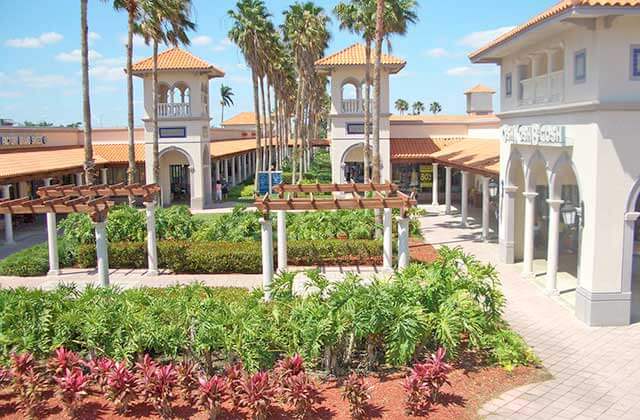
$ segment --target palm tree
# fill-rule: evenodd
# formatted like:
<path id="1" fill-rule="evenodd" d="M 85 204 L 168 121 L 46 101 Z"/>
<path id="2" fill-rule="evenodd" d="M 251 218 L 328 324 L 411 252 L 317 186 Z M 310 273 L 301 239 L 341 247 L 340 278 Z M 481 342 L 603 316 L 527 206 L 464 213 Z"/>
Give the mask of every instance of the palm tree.
<path id="1" fill-rule="evenodd" d="M 415 115 L 420 115 L 425 110 L 425 106 L 421 101 L 417 101 L 412 104 L 412 114 Z"/>
<path id="2" fill-rule="evenodd" d="M 438 102 L 435 101 L 430 104 L 429 109 L 430 112 L 435 115 L 441 112 L 442 111 L 442 107 L 441 106 Z"/>
<path id="3" fill-rule="evenodd" d="M 195 24 L 190 20 L 191 8 L 191 0 L 141 0 L 141 15 L 138 27 L 147 44 L 151 43 L 153 47 L 152 70 L 152 86 L 153 108 L 152 124 L 153 130 L 153 183 L 159 183 L 160 174 L 159 161 L 158 116 L 158 47 L 161 42 L 176 46 L 181 43 L 188 46 L 190 42 L 186 31 L 195 29 Z"/>
<path id="4" fill-rule="evenodd" d="M 267 19 L 269 15 L 263 0 L 239 0 L 236 5 L 236 10 L 228 10 L 228 15 L 233 21 L 233 25 L 228 34 L 230 39 L 240 48 L 247 64 L 251 70 L 252 74 L 252 80 L 254 104 L 254 112 L 256 116 L 256 171 L 254 183 L 257 190 L 258 184 L 258 172 L 262 167 L 261 144 L 262 135 L 261 130 L 260 105 L 259 100 L 258 83 L 260 75 L 260 53 L 261 39 L 264 35 L 266 26 Z"/>
<path id="5" fill-rule="evenodd" d="M 403 114 L 409 109 L 409 105 L 407 101 L 403 99 L 397 99 L 395 102 L 395 109 L 400 112 L 401 115 L 405 115 Z"/>
<path id="6" fill-rule="evenodd" d="M 83 117 L 84 141 L 84 168 L 86 183 L 90 185 L 94 184 L 95 174 L 95 162 L 93 157 L 92 136 L 91 114 L 89 88 L 89 78 L 88 71 L 89 67 L 88 58 L 88 31 L 87 8 L 87 0 L 81 0 L 81 58 Z"/>
<path id="7" fill-rule="evenodd" d="M 128 24 L 127 43 L 126 47 L 127 53 L 126 71 L 127 75 L 127 94 L 128 116 L 128 162 L 127 181 L 129 185 L 135 183 L 136 173 L 135 148 L 134 130 L 133 79 L 132 69 L 133 51 L 133 36 L 136 31 L 138 20 L 140 16 L 140 4 L 139 0 L 113 0 L 113 6 L 115 10 L 126 10 L 128 17 Z M 102 0 L 106 2 L 110 0 Z"/>
<path id="8" fill-rule="evenodd" d="M 221 126 L 224 120 L 224 111 L 225 107 L 229 107 L 234 104 L 233 98 L 234 94 L 231 87 L 222 84 L 220 88 L 220 92 L 221 118 Z"/>

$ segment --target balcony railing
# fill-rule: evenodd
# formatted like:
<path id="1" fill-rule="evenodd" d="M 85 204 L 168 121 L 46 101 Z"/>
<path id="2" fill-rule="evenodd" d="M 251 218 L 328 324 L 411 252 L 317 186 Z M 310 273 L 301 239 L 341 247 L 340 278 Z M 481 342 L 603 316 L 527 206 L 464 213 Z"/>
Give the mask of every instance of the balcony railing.
<path id="1" fill-rule="evenodd" d="M 552 73 L 543 75 L 527 79 L 521 81 L 522 91 L 520 105 L 528 105 L 550 103 L 560 102 L 563 98 L 564 84 L 564 70 Z"/>
<path id="2" fill-rule="evenodd" d="M 341 105 L 341 113 L 352 113 L 357 114 L 364 113 L 364 99 L 343 99 Z"/>
<path id="3" fill-rule="evenodd" d="M 187 117 L 191 117 L 191 108 L 189 103 L 159 103 L 158 106 L 158 116 L 161 118 Z"/>

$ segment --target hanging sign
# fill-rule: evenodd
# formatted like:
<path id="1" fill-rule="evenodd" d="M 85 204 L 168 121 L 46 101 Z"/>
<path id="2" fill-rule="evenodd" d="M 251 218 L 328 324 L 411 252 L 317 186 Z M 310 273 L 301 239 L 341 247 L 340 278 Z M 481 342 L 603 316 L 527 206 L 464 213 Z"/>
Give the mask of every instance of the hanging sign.
<path id="1" fill-rule="evenodd" d="M 563 147 L 567 145 L 565 131 L 565 127 L 557 125 L 546 125 L 533 124 L 529 125 L 502 125 L 502 138 L 505 143 L 522 145 L 545 146 L 552 146 Z"/>
<path id="2" fill-rule="evenodd" d="M 273 193 L 273 187 L 282 183 L 282 171 L 258 171 L 258 192 L 261 196 L 267 193 Z"/>

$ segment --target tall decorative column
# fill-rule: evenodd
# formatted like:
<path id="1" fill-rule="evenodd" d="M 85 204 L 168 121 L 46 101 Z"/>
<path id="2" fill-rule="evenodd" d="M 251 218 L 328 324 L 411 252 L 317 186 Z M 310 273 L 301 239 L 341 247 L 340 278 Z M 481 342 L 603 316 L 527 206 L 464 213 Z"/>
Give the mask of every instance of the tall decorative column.
<path id="1" fill-rule="evenodd" d="M 215 180 L 213 181 L 218 181 L 221 179 L 220 176 L 220 162 L 219 160 L 215 160 L 214 166 L 215 168 Z"/>
<path id="2" fill-rule="evenodd" d="M 433 163 L 432 165 L 433 169 L 432 176 L 432 205 L 435 206 L 439 206 L 438 193 L 438 170 L 439 164 L 437 163 Z"/>
<path id="3" fill-rule="evenodd" d="M 523 195 L 525 198 L 525 209 L 524 240 L 523 263 L 523 269 L 522 273 L 523 277 L 529 277 L 533 275 L 534 244 L 535 200 L 538 194 L 535 192 L 524 192 Z"/>
<path id="4" fill-rule="evenodd" d="M 490 204 L 489 195 L 489 178 L 484 176 L 482 178 L 482 237 L 484 242 L 489 242 L 489 223 L 490 215 L 489 208 Z"/>
<path id="5" fill-rule="evenodd" d="M 500 251 L 500 261 L 509 264 L 515 263 L 515 206 L 516 194 L 518 190 L 518 186 L 504 186 L 502 189 L 503 194 L 502 199 L 501 228 L 499 229 L 500 235 L 499 247 Z"/>
<path id="6" fill-rule="evenodd" d="M 106 228 L 106 220 L 94 222 L 96 245 L 98 277 L 102 286 L 105 287 L 109 286 L 109 271 L 108 250 L 108 246 Z"/>
<path id="7" fill-rule="evenodd" d="M 559 252 L 559 236 L 560 214 L 560 209 L 564 201 L 562 200 L 550 200 L 552 199 L 546 201 L 549 205 L 549 227 L 548 242 L 546 292 L 551 295 L 555 295 L 558 294 L 557 283 L 557 279 Z"/>
<path id="8" fill-rule="evenodd" d="M 398 268 L 399 270 L 403 269 L 407 267 L 409 263 L 409 217 L 400 217 L 398 220 L 398 254 L 399 252 L 398 261 Z"/>
<path id="9" fill-rule="evenodd" d="M 451 214 L 451 195 L 452 173 L 452 168 L 448 166 L 445 169 L 445 206 L 445 214 Z"/>
<path id="10" fill-rule="evenodd" d="M 82 172 L 75 174 L 76 180 L 76 185 L 79 186 L 84 185 L 84 179 L 83 181 L 84 175 L 84 173 Z"/>
<path id="11" fill-rule="evenodd" d="M 60 272 L 57 239 L 57 225 L 56 214 L 53 212 L 47 212 L 46 215 L 47 235 L 49 266 L 48 276 L 58 276 Z M 44 185 L 46 187 L 51 186 L 52 178 L 44 178 Z"/>
<path id="12" fill-rule="evenodd" d="M 101 183 L 104 184 L 108 184 L 108 168 L 102 168 L 100 169 L 101 175 Z"/>
<path id="13" fill-rule="evenodd" d="M 287 262 L 287 240 L 286 217 L 286 210 L 277 210 L 277 253 L 278 271 L 282 272 L 286 271 L 288 267 Z"/>
<path id="14" fill-rule="evenodd" d="M 229 162 L 231 166 L 231 183 L 230 181 L 231 186 L 235 186 L 237 184 L 236 171 L 236 157 L 234 156 L 231 158 L 230 158 Z"/>
<path id="15" fill-rule="evenodd" d="M 5 243 L 8 245 L 16 244 L 15 243 L 12 220 L 12 215 L 7 212 L 4 216 L 5 241 Z M 3 198 L 8 199 L 11 197 L 10 192 L 11 185 L 7 184 L 2 186 Z"/>
<path id="16" fill-rule="evenodd" d="M 268 215 L 259 220 L 261 227 L 262 255 L 262 269 L 263 281 L 264 297 L 265 301 L 271 301 L 271 287 L 273 279 L 273 239 L 272 224 Z"/>
<path id="17" fill-rule="evenodd" d="M 383 212 L 383 270 L 393 270 L 393 254 L 392 231 L 392 209 L 386 207 Z"/>
<path id="18" fill-rule="evenodd" d="M 223 178 L 225 182 L 228 182 L 229 180 L 228 161 L 228 159 L 224 159 L 223 164 L 223 170 L 224 174 Z"/>
<path id="19" fill-rule="evenodd" d="M 467 227 L 468 211 L 468 179 L 469 173 L 466 171 L 462 171 L 461 201 L 461 227 Z"/>
<path id="20" fill-rule="evenodd" d="M 148 264 L 147 276 L 158 276 L 158 260 L 157 241 L 155 217 L 155 202 L 145 202 L 147 223 L 147 242 Z"/>

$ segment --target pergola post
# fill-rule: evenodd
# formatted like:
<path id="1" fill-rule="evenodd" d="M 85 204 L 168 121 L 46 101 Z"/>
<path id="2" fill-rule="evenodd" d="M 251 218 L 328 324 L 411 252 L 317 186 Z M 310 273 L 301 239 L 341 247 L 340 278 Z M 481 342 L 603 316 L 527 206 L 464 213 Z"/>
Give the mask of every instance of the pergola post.
<path id="1" fill-rule="evenodd" d="M 562 200 L 550 200 L 546 200 L 549 205 L 549 229 L 548 244 L 547 267 L 546 292 L 550 295 L 558 295 L 557 282 L 558 263 L 559 253 L 559 235 L 560 213 L 560 209 L 564 201 Z"/>
<path id="2" fill-rule="evenodd" d="M 451 214 L 451 195 L 452 173 L 452 168 L 448 166 L 445 169 L 446 178 L 445 181 L 445 214 Z"/>
<path id="3" fill-rule="evenodd" d="M 483 175 L 482 180 L 482 238 L 484 242 L 489 242 L 489 207 L 490 203 L 489 198 L 489 178 Z"/>
<path id="4" fill-rule="evenodd" d="M 100 169 L 101 175 L 101 183 L 104 184 L 108 184 L 108 168 L 102 168 Z"/>
<path id="5" fill-rule="evenodd" d="M 286 217 L 286 210 L 277 210 L 277 253 L 278 271 L 283 272 L 287 270 L 287 240 Z"/>
<path id="6" fill-rule="evenodd" d="M 461 227 L 467 227 L 468 209 L 468 177 L 469 173 L 466 171 L 462 171 L 462 176 L 461 199 Z"/>
<path id="7" fill-rule="evenodd" d="M 432 165 L 433 166 L 432 177 L 432 206 L 439 206 L 438 193 L 438 170 L 439 164 L 434 162 Z"/>
<path id="8" fill-rule="evenodd" d="M 533 272 L 534 246 L 535 202 L 538 193 L 534 192 L 524 192 L 523 194 L 525 198 L 525 214 L 524 237 L 523 266 L 522 277 L 528 277 L 532 276 Z"/>
<path id="9" fill-rule="evenodd" d="M 57 240 L 57 225 L 56 214 L 53 212 L 47 212 L 46 217 L 48 245 L 49 269 L 47 276 L 57 276 L 60 274 L 59 259 Z M 51 186 L 52 178 L 44 178 L 44 185 L 46 187 Z"/>
<path id="10" fill-rule="evenodd" d="M 5 244 L 10 245 L 15 244 L 12 221 L 12 215 L 9 213 L 5 213 L 4 218 L 5 240 Z M 3 198 L 10 199 L 10 191 L 11 185 L 7 184 L 2 186 Z"/>
<path id="11" fill-rule="evenodd" d="M 103 287 L 109 287 L 109 273 L 108 250 L 106 227 L 106 220 L 102 220 L 94 223 L 96 244 L 97 262 L 97 269 L 100 282 Z"/>
<path id="12" fill-rule="evenodd" d="M 398 261 L 398 268 L 399 270 L 403 269 L 407 267 L 409 263 L 409 217 L 400 217 L 398 220 L 398 250 L 399 254 Z"/>
<path id="13" fill-rule="evenodd" d="M 273 277 L 273 248 L 272 225 L 268 215 L 266 215 L 259 220 L 261 227 L 262 257 L 262 267 L 263 281 L 264 297 L 265 301 L 271 301 L 271 288 Z"/>
<path id="14" fill-rule="evenodd" d="M 392 208 L 385 208 L 383 212 L 383 270 L 393 270 L 393 255 L 392 232 Z"/>
<path id="15" fill-rule="evenodd" d="M 147 242 L 148 264 L 147 276 L 158 276 L 158 259 L 155 214 L 155 202 L 145 202 L 147 223 Z"/>

